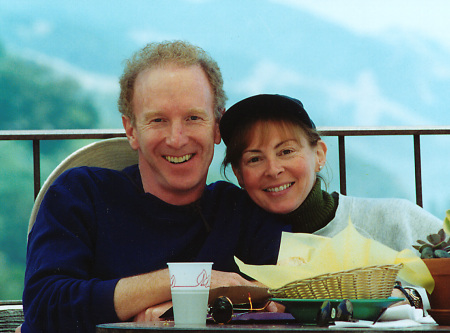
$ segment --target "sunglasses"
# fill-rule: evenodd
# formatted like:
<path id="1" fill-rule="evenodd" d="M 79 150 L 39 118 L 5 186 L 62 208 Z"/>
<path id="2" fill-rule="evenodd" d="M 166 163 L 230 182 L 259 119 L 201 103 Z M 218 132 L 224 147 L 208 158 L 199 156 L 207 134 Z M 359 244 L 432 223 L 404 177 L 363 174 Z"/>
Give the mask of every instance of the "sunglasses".
<path id="1" fill-rule="evenodd" d="M 234 306 L 231 300 L 225 296 L 218 297 L 211 305 L 208 312 L 216 323 L 221 324 L 225 324 L 230 322 L 234 315 L 235 311 L 253 312 L 265 310 L 270 302 L 268 301 L 260 307 L 254 307 L 250 295 L 248 297 L 249 303 L 245 305 L 240 305 Z M 350 300 L 344 300 L 334 307 L 330 301 L 325 300 L 317 313 L 316 322 L 318 326 L 328 326 L 336 321 L 358 321 L 353 319 L 353 306 Z"/>
<path id="2" fill-rule="evenodd" d="M 263 304 L 255 307 L 252 302 L 250 294 L 248 296 L 248 304 L 240 304 L 234 306 L 232 302 L 229 298 L 225 296 L 221 296 L 216 299 L 210 307 L 208 312 L 216 323 L 223 324 L 230 322 L 234 315 L 234 312 L 249 312 L 264 311 L 267 307 L 270 302 L 271 301 L 267 301 Z"/>
<path id="3" fill-rule="evenodd" d="M 316 320 L 317 326 L 328 326 L 336 321 L 357 321 L 353 319 L 353 306 L 350 300 L 347 299 L 340 302 L 337 306 L 333 307 L 330 301 L 327 300 L 323 302 L 317 314 Z"/>

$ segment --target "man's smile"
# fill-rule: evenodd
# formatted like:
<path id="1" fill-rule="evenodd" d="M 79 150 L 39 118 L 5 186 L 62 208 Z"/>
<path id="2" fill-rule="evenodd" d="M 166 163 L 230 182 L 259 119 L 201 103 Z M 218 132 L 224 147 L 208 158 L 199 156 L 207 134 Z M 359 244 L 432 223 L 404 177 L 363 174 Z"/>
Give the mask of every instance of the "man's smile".
<path id="1" fill-rule="evenodd" d="M 164 158 L 168 161 L 173 164 L 178 164 L 186 162 L 190 160 L 194 155 L 195 154 L 186 154 L 186 155 L 178 157 L 172 156 L 164 156 Z"/>

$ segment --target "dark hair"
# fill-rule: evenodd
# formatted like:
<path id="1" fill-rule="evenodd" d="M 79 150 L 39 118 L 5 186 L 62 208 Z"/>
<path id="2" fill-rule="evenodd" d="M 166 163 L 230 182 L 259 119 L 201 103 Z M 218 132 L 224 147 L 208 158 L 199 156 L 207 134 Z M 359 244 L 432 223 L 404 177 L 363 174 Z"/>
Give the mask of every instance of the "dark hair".
<path id="1" fill-rule="evenodd" d="M 223 88 L 223 78 L 219 67 L 216 61 L 201 48 L 184 41 L 167 41 L 159 43 L 151 43 L 146 46 L 134 54 L 127 62 L 120 80 L 120 95 L 118 101 L 119 111 L 124 115 L 130 118 L 134 123 L 134 113 L 132 107 L 132 103 L 134 92 L 136 79 L 141 72 L 147 69 L 171 63 L 184 67 L 198 65 L 204 70 L 212 89 L 214 96 L 214 113 L 217 120 L 220 119 L 222 110 L 224 109 L 227 98 Z"/>

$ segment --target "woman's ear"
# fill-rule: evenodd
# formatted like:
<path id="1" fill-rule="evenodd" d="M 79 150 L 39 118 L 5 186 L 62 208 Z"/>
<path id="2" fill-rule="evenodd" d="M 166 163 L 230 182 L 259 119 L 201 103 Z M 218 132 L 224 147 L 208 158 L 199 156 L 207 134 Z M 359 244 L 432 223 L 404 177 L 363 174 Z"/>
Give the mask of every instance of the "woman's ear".
<path id="1" fill-rule="evenodd" d="M 317 143 L 316 150 L 316 172 L 318 172 L 322 169 L 326 162 L 327 146 L 325 142 L 321 140 L 320 139 Z"/>
<path id="2" fill-rule="evenodd" d="M 237 179 L 239 184 L 243 189 L 245 188 L 241 171 L 240 170 L 240 169 L 234 166 L 232 166 L 233 173 L 234 173 Z"/>

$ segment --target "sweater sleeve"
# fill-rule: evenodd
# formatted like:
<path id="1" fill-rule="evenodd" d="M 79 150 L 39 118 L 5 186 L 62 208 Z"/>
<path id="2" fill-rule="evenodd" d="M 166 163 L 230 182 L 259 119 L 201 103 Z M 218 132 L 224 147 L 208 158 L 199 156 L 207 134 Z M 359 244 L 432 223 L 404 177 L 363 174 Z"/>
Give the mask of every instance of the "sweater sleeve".
<path id="1" fill-rule="evenodd" d="M 437 232 L 442 226 L 442 221 L 422 208 L 405 199 L 379 199 L 348 197 L 339 195 L 339 204 L 335 219 L 343 228 L 348 222 L 349 218 L 360 233 L 367 237 L 372 238 L 398 251 L 405 249 L 409 249 L 417 253 L 417 251 L 412 247 L 418 239 L 424 239 L 428 234 Z"/>
<path id="2" fill-rule="evenodd" d="M 83 193 L 82 187 L 77 181 L 56 184 L 49 189 L 42 203 L 34 226 L 29 236 L 27 251 L 27 263 L 23 301 L 25 321 L 21 332 L 95 332 L 95 325 L 99 323 L 119 321 L 114 309 L 113 295 L 118 279 L 104 281 L 94 277 L 95 251 L 95 212 L 92 199 L 87 192 Z"/>

